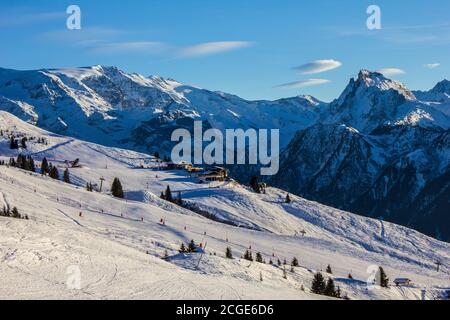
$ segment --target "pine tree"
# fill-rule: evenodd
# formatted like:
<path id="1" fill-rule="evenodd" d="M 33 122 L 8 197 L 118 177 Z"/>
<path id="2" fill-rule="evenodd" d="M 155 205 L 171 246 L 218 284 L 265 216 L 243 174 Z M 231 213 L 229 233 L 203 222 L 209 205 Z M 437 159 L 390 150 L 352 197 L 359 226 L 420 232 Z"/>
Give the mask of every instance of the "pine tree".
<path id="1" fill-rule="evenodd" d="M 178 196 L 175 202 L 177 205 L 182 206 L 183 204 L 183 202 L 181 192 L 178 192 Z"/>
<path id="2" fill-rule="evenodd" d="M 326 269 L 326 271 L 328 274 L 332 274 L 333 273 L 330 265 L 328 265 Z"/>
<path id="3" fill-rule="evenodd" d="M 117 198 L 124 198 L 124 194 L 121 182 L 120 181 L 118 178 L 114 178 L 111 188 L 112 195 Z"/>
<path id="4" fill-rule="evenodd" d="M 63 175 L 63 181 L 66 183 L 70 183 L 68 184 L 72 183 L 70 181 L 70 174 L 68 169 L 66 168 Z"/>
<path id="5" fill-rule="evenodd" d="M 381 287 L 388 288 L 389 286 L 389 280 L 383 268 L 381 267 L 379 267 L 379 277 L 380 285 Z"/>
<path id="6" fill-rule="evenodd" d="M 261 263 L 263 263 L 263 259 L 261 253 L 259 252 L 257 252 L 256 257 L 256 262 Z"/>
<path id="7" fill-rule="evenodd" d="M 294 267 L 298 267 L 299 265 L 298 259 L 295 257 L 294 257 L 291 263 L 291 266 Z"/>
<path id="8" fill-rule="evenodd" d="M 233 259 L 232 251 L 230 247 L 227 247 L 226 250 L 226 258 L 229 259 Z"/>
<path id="9" fill-rule="evenodd" d="M 336 290 L 335 286 L 334 281 L 333 279 L 329 278 L 326 284 L 325 289 L 323 294 L 327 296 L 334 297 L 336 296 Z"/>
<path id="10" fill-rule="evenodd" d="M 261 192 L 259 183 L 258 178 L 259 177 L 253 176 L 252 176 L 250 180 L 250 185 L 252 188 L 256 193 L 260 193 Z"/>
<path id="11" fill-rule="evenodd" d="M 28 158 L 28 165 L 29 169 L 28 170 L 32 172 L 36 172 L 35 164 L 33 159 L 30 155 Z"/>
<path id="12" fill-rule="evenodd" d="M 56 166 L 52 166 L 49 176 L 53 179 L 59 180 L 59 174 L 58 170 Z"/>
<path id="13" fill-rule="evenodd" d="M 319 272 L 315 274 L 312 284 L 311 291 L 311 292 L 317 294 L 323 294 L 325 290 L 326 284 L 324 279 L 321 273 Z"/>
<path id="14" fill-rule="evenodd" d="M 248 250 L 247 249 L 244 255 L 244 259 L 249 261 L 253 261 L 252 253 Z"/>
<path id="15" fill-rule="evenodd" d="M 335 293 L 335 297 L 337 298 L 341 298 L 341 291 L 339 286 L 338 285 L 337 290 Z"/>
<path id="16" fill-rule="evenodd" d="M 287 194 L 285 202 L 289 204 L 290 203 L 291 203 L 290 195 L 288 194 Z"/>
<path id="17" fill-rule="evenodd" d="M 179 250 L 179 253 L 186 253 L 187 251 L 185 246 L 184 243 L 182 243 Z"/>
<path id="18" fill-rule="evenodd" d="M 11 136 L 10 141 L 10 149 L 18 149 L 18 143 L 16 139 L 15 140 L 14 136 Z"/>
<path id="19" fill-rule="evenodd" d="M 187 251 L 191 253 L 193 253 L 197 252 L 197 248 L 195 244 L 194 240 L 191 240 L 191 241 L 188 246 L 188 250 Z"/>
<path id="20" fill-rule="evenodd" d="M 167 186 L 165 193 L 165 200 L 171 202 L 173 202 L 173 199 L 171 191 L 170 186 Z"/>
<path id="21" fill-rule="evenodd" d="M 45 174 L 49 173 L 49 168 L 47 159 L 44 157 L 41 164 L 41 174 L 45 175 Z"/>
<path id="22" fill-rule="evenodd" d="M 15 218 L 19 218 L 20 220 L 21 216 L 19 213 L 17 208 L 15 207 L 14 206 L 11 212 L 11 217 Z"/>
<path id="23" fill-rule="evenodd" d="M 21 144 L 23 149 L 27 149 L 27 144 L 25 143 L 29 140 L 25 137 L 24 136 L 21 140 Z"/>

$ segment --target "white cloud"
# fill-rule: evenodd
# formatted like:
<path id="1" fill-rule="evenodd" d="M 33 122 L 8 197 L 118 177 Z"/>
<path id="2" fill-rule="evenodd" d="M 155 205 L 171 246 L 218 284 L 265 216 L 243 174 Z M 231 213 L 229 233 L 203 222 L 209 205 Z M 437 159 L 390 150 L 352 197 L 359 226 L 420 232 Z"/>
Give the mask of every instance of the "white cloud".
<path id="1" fill-rule="evenodd" d="M 166 45 L 160 42 L 144 41 L 137 41 L 133 42 L 121 42 L 103 43 L 95 44 L 91 51 L 97 53 L 152 53 L 159 52 L 165 49 Z"/>
<path id="2" fill-rule="evenodd" d="M 424 67 L 431 69 L 434 69 L 439 67 L 440 65 L 440 63 L 433 63 L 429 64 L 425 64 Z"/>
<path id="3" fill-rule="evenodd" d="M 341 62 L 331 59 L 329 60 L 317 60 L 303 65 L 295 68 L 293 69 L 302 73 L 303 74 L 314 74 L 332 70 L 340 67 L 342 64 Z"/>
<path id="4" fill-rule="evenodd" d="M 321 85 L 326 84 L 331 82 L 330 80 L 326 79 L 306 79 L 308 80 L 303 80 L 284 84 L 276 86 L 276 88 L 289 89 L 294 89 L 312 86 Z"/>
<path id="5" fill-rule="evenodd" d="M 393 76 L 398 75 L 405 74 L 405 71 L 401 69 L 397 68 L 382 68 L 384 69 L 377 70 L 377 72 L 383 74 L 385 76 Z"/>
<path id="6" fill-rule="evenodd" d="M 13 27 L 23 25 L 27 25 L 41 23 L 54 20 L 59 20 L 64 21 L 63 19 L 67 16 L 65 12 L 45 12 L 23 13 L 12 13 L 2 12 L 0 15 L 0 27 Z"/>
<path id="7" fill-rule="evenodd" d="M 194 57 L 205 56 L 235 50 L 248 47 L 252 45 L 252 42 L 242 41 L 224 41 L 220 42 L 211 42 L 199 44 L 182 48 L 178 50 L 180 56 L 185 57 Z"/>

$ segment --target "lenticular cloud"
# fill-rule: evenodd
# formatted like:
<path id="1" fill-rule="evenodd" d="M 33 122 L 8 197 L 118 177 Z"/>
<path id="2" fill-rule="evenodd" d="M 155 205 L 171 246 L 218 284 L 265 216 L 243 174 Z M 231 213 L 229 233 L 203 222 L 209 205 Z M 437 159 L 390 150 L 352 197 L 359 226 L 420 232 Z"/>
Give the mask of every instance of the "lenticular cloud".
<path id="1" fill-rule="evenodd" d="M 328 60 L 317 60 L 303 65 L 295 68 L 293 68 L 303 74 L 315 74 L 324 72 L 332 70 L 340 67 L 342 64 L 341 62 L 332 59 Z"/>

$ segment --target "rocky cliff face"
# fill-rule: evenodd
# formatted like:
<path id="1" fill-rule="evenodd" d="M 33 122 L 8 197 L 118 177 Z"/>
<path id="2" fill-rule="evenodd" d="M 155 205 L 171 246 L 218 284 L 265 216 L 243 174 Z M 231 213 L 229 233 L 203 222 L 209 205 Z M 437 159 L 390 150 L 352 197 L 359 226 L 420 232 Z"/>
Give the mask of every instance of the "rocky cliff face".
<path id="1" fill-rule="evenodd" d="M 445 240 L 450 240 L 450 218 L 446 212 L 450 212 L 449 181 L 450 150 L 448 118 L 439 110 L 441 106 L 435 106 L 427 102 L 420 101 L 401 84 L 387 79 L 379 74 L 362 71 L 357 80 L 352 80 L 340 98 L 331 103 L 327 112 L 321 115 L 321 123 L 300 131 L 293 139 L 282 155 L 280 173 L 271 181 L 276 185 L 311 199 L 368 216 L 380 218 L 404 224 Z"/>

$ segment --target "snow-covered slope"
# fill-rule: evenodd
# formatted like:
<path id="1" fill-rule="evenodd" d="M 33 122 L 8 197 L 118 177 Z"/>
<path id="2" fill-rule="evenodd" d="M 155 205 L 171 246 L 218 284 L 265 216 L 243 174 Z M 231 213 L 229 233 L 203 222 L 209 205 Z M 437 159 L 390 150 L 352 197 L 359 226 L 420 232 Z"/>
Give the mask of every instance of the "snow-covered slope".
<path id="1" fill-rule="evenodd" d="M 236 183 L 198 184 L 183 171 L 167 171 L 140 168 L 158 166 L 152 157 L 131 151 L 106 147 L 52 134 L 30 125 L 7 113 L 0 111 L 0 127 L 5 136 L 0 141 L 0 156 L 5 160 L 21 151 L 34 157 L 37 163 L 44 157 L 60 168 L 60 173 L 65 167 L 64 160 L 80 159 L 82 167 L 69 169 L 73 185 L 5 166 L 0 166 L 0 201 L 11 206 L 17 206 L 20 212 L 31 217 L 28 221 L 0 217 L 0 272 L 6 285 L 0 287 L 0 297 L 17 298 L 125 298 L 258 299 L 262 298 L 311 299 L 324 298 L 308 293 L 314 271 L 323 270 L 330 263 L 334 279 L 344 293 L 354 299 L 420 299 L 421 287 L 427 287 L 427 298 L 433 298 L 449 285 L 450 245 L 397 225 L 354 215 L 293 196 L 291 205 L 284 202 L 286 192 L 270 187 L 265 194 L 256 194 Z M 407 287 L 373 290 L 367 290 L 368 267 L 373 264 L 382 265 L 390 277 L 410 277 L 416 284 Z M 229 260 L 223 258 L 226 246 L 231 247 L 236 258 L 251 246 L 253 253 L 261 252 L 265 260 L 290 260 L 296 255 L 301 265 L 283 279 L 282 267 L 249 262 L 241 259 Z M 241 226 L 237 227 L 213 221 L 161 200 L 158 196 L 168 184 L 176 195 L 180 191 L 183 199 L 211 213 Z M 46 139 L 49 144 L 40 144 L 29 140 L 27 150 L 9 150 L 6 134 L 12 133 Z M 192 239 L 207 246 L 198 269 L 199 254 L 185 256 L 176 254 L 180 244 Z M 67 268 L 74 265 L 81 269 L 82 290 L 66 290 Z M 125 189 L 126 200 L 113 199 L 108 193 L 113 177 L 119 177 Z M 88 182 L 97 182 L 101 176 L 106 179 L 102 193 L 85 191 L 83 186 Z M 434 263 L 439 260 L 443 265 L 440 272 L 436 272 Z M 166 249 L 169 257 L 166 261 L 161 260 Z M 347 279 L 348 273 L 352 273 L 354 280 Z M 165 219 L 166 225 L 159 224 L 161 218 Z M 303 284 L 306 292 L 299 290 Z"/>
<path id="2" fill-rule="evenodd" d="M 445 79 L 429 92 L 413 92 L 400 82 L 388 79 L 379 73 L 361 70 L 357 78 L 351 80 L 339 98 L 329 104 L 323 103 L 312 97 L 302 96 L 274 101 L 247 101 L 236 96 L 185 85 L 174 80 L 126 73 L 114 67 L 93 66 L 84 68 L 25 71 L 0 69 L 0 108 L 50 131 L 101 144 L 149 153 L 157 151 L 163 156 L 169 155 L 173 145 L 170 138 L 174 129 L 185 128 L 192 132 L 194 120 L 204 119 L 204 128 L 249 128 L 280 129 L 283 152 L 280 174 L 270 181 L 276 185 L 298 195 L 346 210 L 403 224 L 444 240 L 450 240 L 450 221 L 447 216 L 450 185 L 448 178 L 450 159 L 448 133 L 450 129 L 449 98 L 449 82 Z M 251 176 L 259 172 L 258 166 L 231 166 L 232 175 L 247 183 Z M 416 206 L 420 198 L 424 200 L 422 206 Z"/>
<path id="3" fill-rule="evenodd" d="M 434 88 L 429 91 L 415 91 L 414 93 L 417 97 L 419 99 L 425 103 L 427 103 L 438 109 L 448 115 L 450 115 L 450 81 L 444 80 L 437 84 Z"/>

